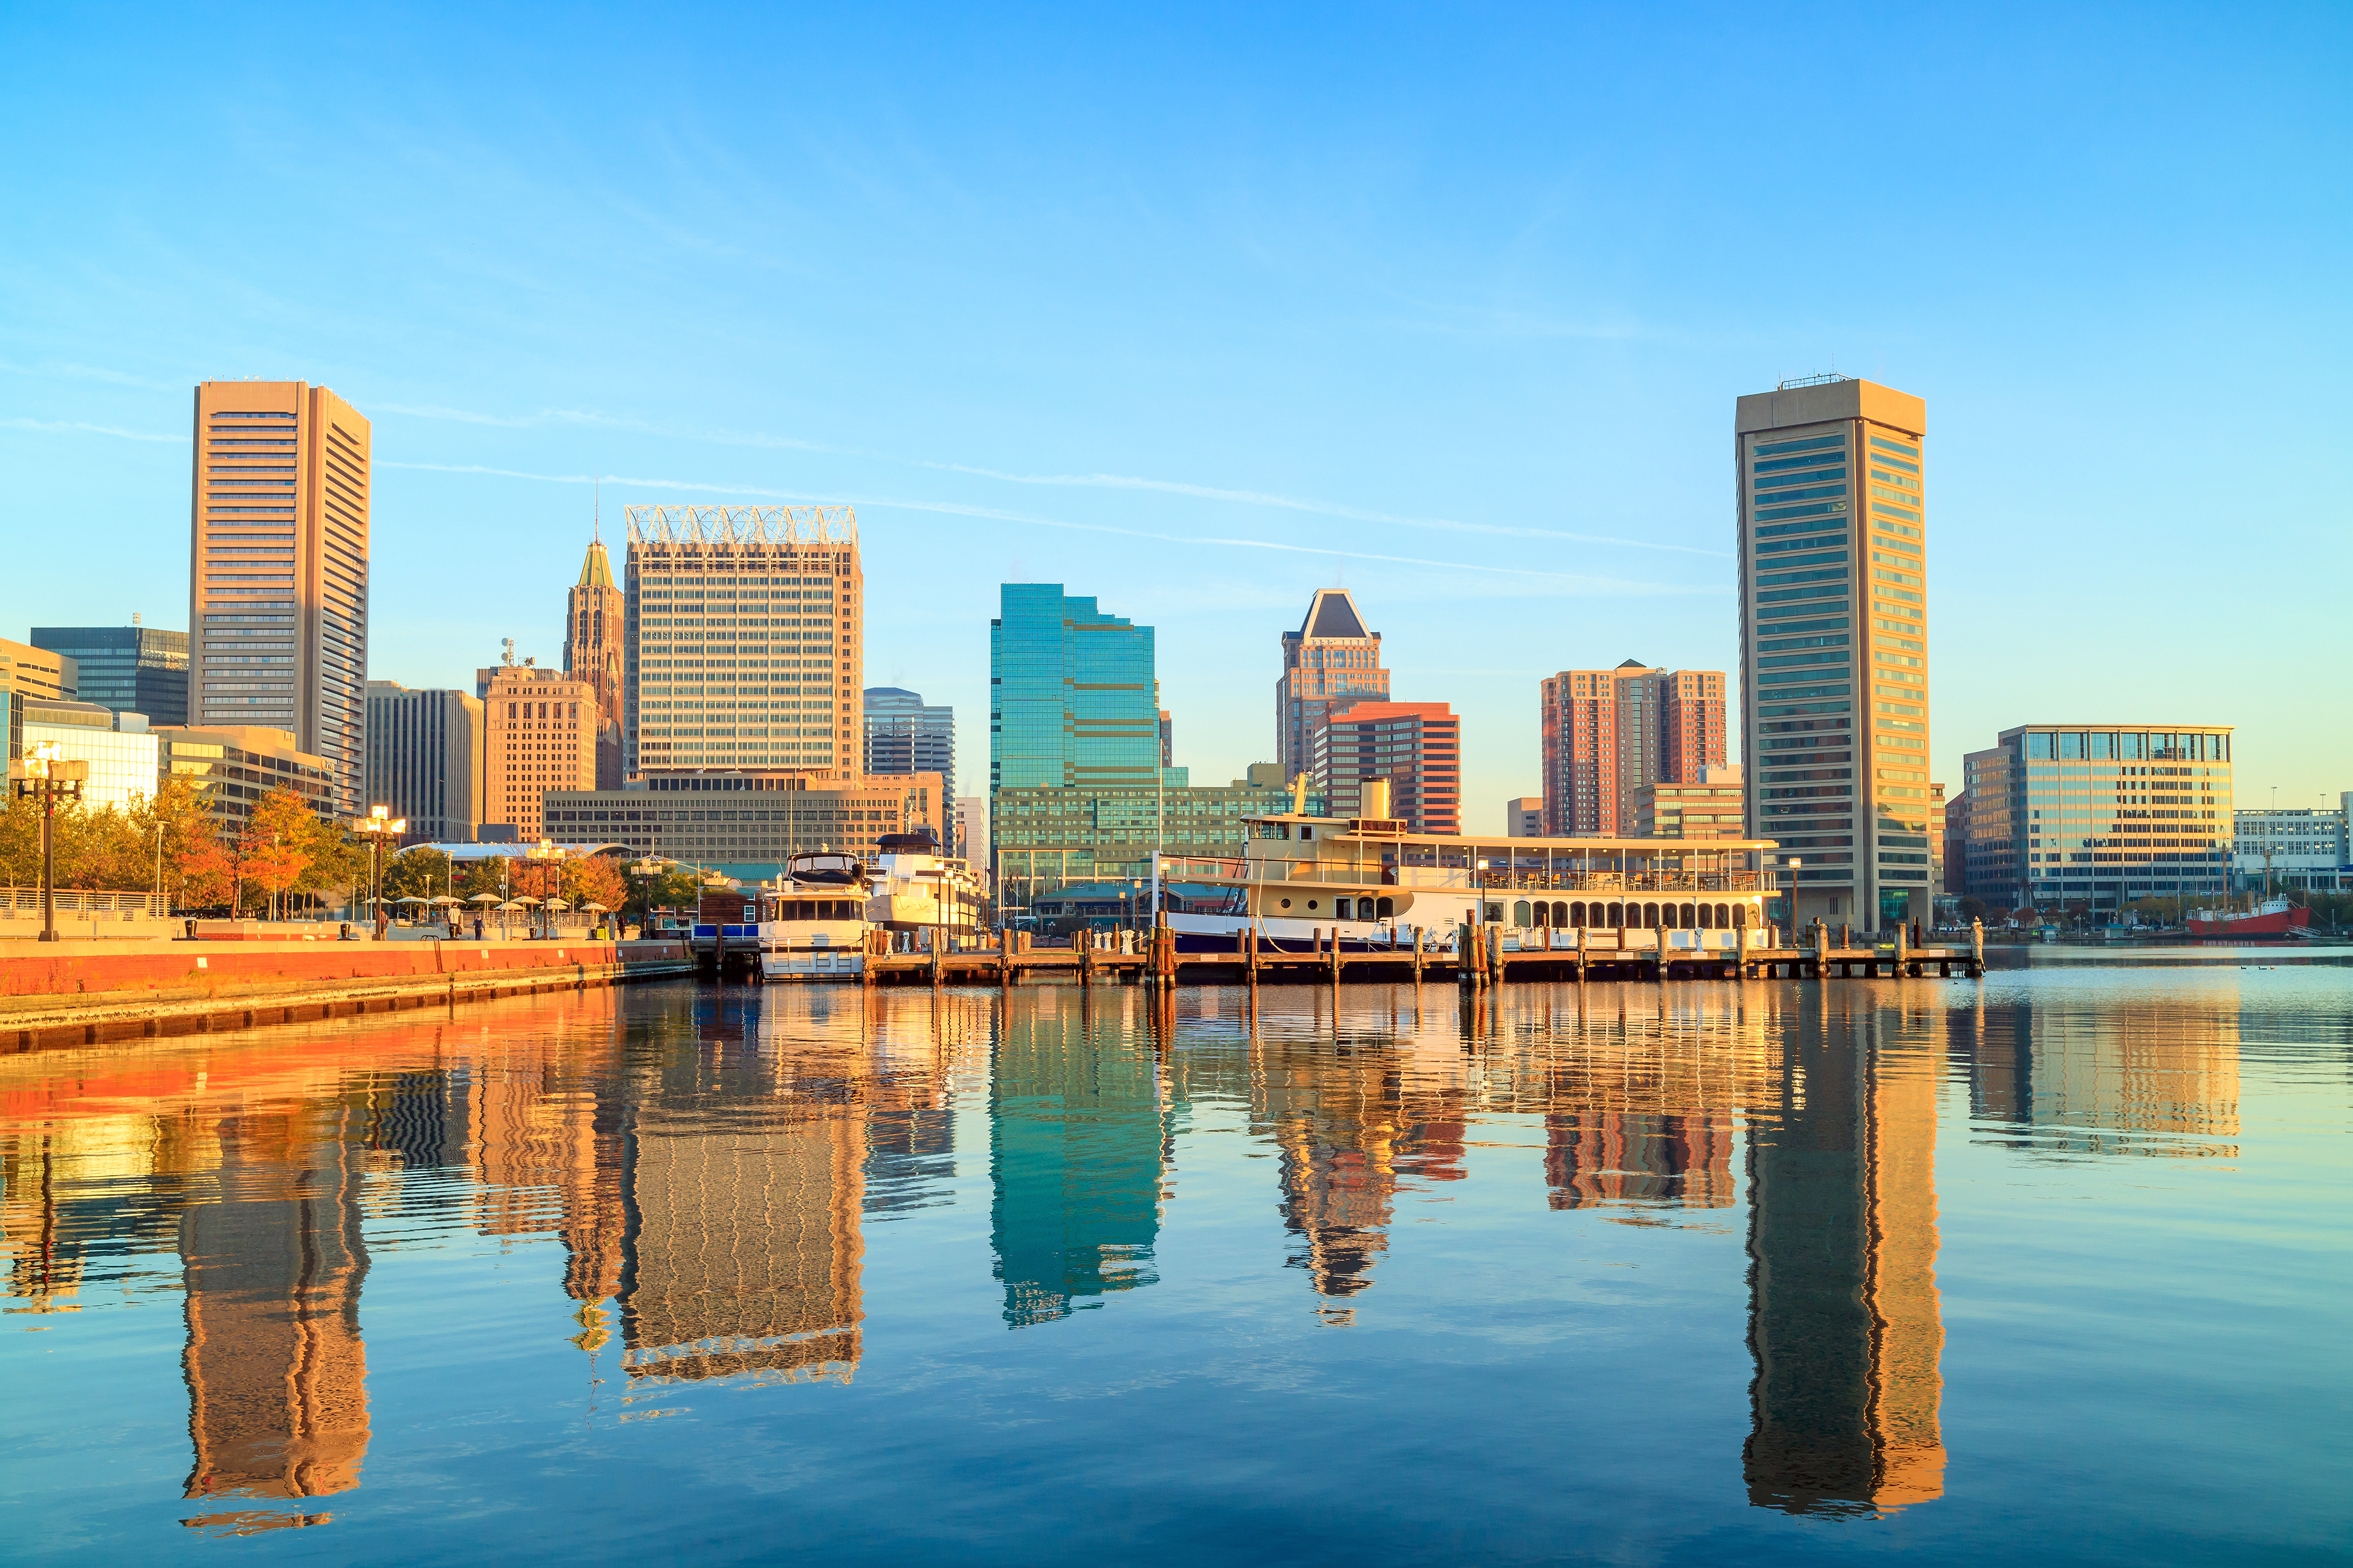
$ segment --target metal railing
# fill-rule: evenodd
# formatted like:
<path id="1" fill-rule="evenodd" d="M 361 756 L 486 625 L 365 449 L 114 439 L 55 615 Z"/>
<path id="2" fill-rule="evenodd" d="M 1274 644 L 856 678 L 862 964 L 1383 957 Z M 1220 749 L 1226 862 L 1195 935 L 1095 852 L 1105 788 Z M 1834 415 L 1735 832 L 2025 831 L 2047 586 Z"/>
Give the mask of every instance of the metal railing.
<path id="1" fill-rule="evenodd" d="M 168 896 L 152 893 L 57 889 L 53 894 L 54 909 L 60 914 L 111 914 L 127 917 L 169 918 Z M 39 888 L 0 888 L 0 919 L 28 915 L 37 919 L 42 912 L 42 896 Z"/>
<path id="2" fill-rule="evenodd" d="M 1774 873 L 1748 871 L 1477 871 L 1461 868 L 1405 867 L 1302 860 L 1253 862 L 1197 859 L 1163 860 L 1163 882 L 1192 880 L 1270 886 L 1303 884 L 1400 888 L 1409 891 L 1474 890 L 1558 894 L 1621 893 L 1748 893 L 1775 891 Z"/>

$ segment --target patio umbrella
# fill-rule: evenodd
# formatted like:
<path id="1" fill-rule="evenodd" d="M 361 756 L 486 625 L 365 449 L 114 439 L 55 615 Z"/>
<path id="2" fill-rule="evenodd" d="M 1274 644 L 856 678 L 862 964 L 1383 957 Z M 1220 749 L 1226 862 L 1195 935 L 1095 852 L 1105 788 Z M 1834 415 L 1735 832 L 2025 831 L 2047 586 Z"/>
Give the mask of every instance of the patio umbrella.
<path id="1" fill-rule="evenodd" d="M 553 910 L 569 910 L 571 907 L 568 903 L 560 899 L 552 899 L 546 902 L 545 907 Z"/>
<path id="2" fill-rule="evenodd" d="M 503 907 L 526 908 L 537 906 L 543 901 L 533 897 L 523 896 L 512 900 L 509 905 Z"/>
<path id="3" fill-rule="evenodd" d="M 607 912 L 608 907 L 594 901 L 579 906 L 584 912 Z"/>
<path id="4" fill-rule="evenodd" d="M 523 910 L 527 907 L 522 900 L 512 900 L 497 905 L 498 911 L 502 912 Z"/>
<path id="5" fill-rule="evenodd" d="M 392 901 L 397 904 L 424 904 L 433 901 L 420 896 L 405 896 Z"/>
<path id="6" fill-rule="evenodd" d="M 449 895 L 441 895 L 435 897 L 428 900 L 432 905 L 460 905 L 465 901 Z"/>
<path id="7" fill-rule="evenodd" d="M 500 900 L 497 895 L 486 893 L 474 896 L 466 901 L 477 904 L 494 905 L 498 904 Z"/>

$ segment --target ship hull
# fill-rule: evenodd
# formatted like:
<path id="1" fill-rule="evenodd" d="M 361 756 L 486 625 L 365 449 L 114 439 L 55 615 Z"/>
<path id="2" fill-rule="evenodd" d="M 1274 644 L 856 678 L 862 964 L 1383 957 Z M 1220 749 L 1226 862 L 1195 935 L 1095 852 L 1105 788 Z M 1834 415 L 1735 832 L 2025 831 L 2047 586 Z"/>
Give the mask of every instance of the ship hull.
<path id="1" fill-rule="evenodd" d="M 2309 927 L 2312 910 L 2303 907 L 2293 907 L 2283 910 L 2209 921 L 2192 919 L 2187 922 L 2189 934 L 2202 938 L 2240 938 L 2284 935 Z"/>

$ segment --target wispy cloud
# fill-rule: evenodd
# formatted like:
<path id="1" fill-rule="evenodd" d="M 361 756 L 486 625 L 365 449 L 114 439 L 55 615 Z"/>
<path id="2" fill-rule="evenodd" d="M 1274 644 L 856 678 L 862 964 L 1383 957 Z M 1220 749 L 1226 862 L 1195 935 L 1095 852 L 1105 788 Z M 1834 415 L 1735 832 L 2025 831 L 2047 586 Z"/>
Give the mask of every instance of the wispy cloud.
<path id="1" fill-rule="evenodd" d="M 185 444 L 189 438 L 186 435 L 142 432 L 115 426 L 72 421 L 52 421 L 0 416 L 0 426 L 49 434 L 87 434 L 136 441 Z"/>
<path id="2" fill-rule="evenodd" d="M 1116 474 L 1026 474 L 956 462 L 902 456 L 871 449 L 844 447 L 766 433 L 698 427 L 581 410 L 546 410 L 521 416 L 491 415 L 434 406 L 376 405 L 384 412 L 501 427 L 573 426 L 623 430 L 661 437 L 759 449 L 796 450 L 875 460 L 899 466 L 1030 487 L 1098 489 L 1165 494 L 1411 529 L 1513 538 L 1537 539 L 1726 559 L 1730 552 L 1655 541 L 1537 527 L 1390 513 L 1308 498 L 1167 479 Z"/>
<path id="3" fill-rule="evenodd" d="M 0 373 L 45 379 L 83 380 L 157 391 L 178 390 L 174 386 L 103 367 L 93 367 L 68 362 L 52 362 L 34 366 L 0 360 Z"/>
<path id="4" fill-rule="evenodd" d="M 1058 519 L 967 503 L 891 496 L 829 493 L 822 496 L 746 486 L 614 475 L 547 474 L 470 465 L 444 465 L 387 461 L 378 467 L 483 475 L 570 485 L 607 484 L 805 504 L 826 502 L 886 510 L 910 510 L 1153 542 L 1186 548 L 1228 549 L 1373 562 L 1554 584 L 1557 590 L 1605 595 L 1708 595 L 1725 591 L 1717 586 L 1651 583 L 1535 569 L 1391 554 L 1235 536 L 1194 536 Z"/>

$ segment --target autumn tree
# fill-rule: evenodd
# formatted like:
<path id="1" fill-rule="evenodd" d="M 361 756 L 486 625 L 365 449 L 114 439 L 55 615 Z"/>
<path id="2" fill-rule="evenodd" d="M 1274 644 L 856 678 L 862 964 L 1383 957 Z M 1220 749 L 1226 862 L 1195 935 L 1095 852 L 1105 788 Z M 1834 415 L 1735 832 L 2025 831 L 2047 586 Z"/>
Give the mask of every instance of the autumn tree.
<path id="1" fill-rule="evenodd" d="M 565 870 L 560 895 L 576 910 L 593 901 L 609 910 L 619 910 L 627 901 L 628 890 L 618 868 L 611 858 L 600 855 L 570 858 L 564 862 Z"/>
<path id="2" fill-rule="evenodd" d="M 250 812 L 238 843 L 237 858 L 243 880 L 264 891 L 269 919 L 281 919 L 285 896 L 310 868 L 319 845 L 316 819 L 306 800 L 290 787 L 280 786 L 268 792 Z"/>

